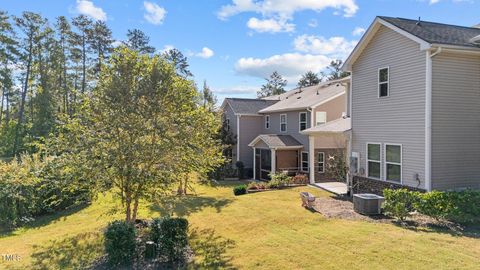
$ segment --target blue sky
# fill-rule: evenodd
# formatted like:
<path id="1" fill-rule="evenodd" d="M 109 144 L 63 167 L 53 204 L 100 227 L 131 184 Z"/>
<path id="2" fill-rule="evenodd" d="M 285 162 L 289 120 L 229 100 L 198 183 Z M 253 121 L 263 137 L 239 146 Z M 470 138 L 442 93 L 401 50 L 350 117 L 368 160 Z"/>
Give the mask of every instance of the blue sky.
<path id="1" fill-rule="evenodd" d="M 344 59 L 361 37 L 361 35 L 377 15 L 392 16 L 416 19 L 420 16 L 424 20 L 461 25 L 470 26 L 480 23 L 480 1 L 474 0 L 274 0 L 122 0 L 0 0 L 0 9 L 7 10 L 10 14 L 19 15 L 23 11 L 31 11 L 40 13 L 51 20 L 60 15 L 70 17 L 83 14 L 105 21 L 111 27 L 115 39 L 123 40 L 128 29 L 139 28 L 151 36 L 151 43 L 159 50 L 170 47 L 176 47 L 187 55 L 196 81 L 200 85 L 206 80 L 218 97 L 220 103 L 225 96 L 235 97 L 254 97 L 268 75 L 277 69 L 289 82 L 289 87 L 293 87 L 301 74 L 309 70 L 320 72 L 331 59 Z"/>

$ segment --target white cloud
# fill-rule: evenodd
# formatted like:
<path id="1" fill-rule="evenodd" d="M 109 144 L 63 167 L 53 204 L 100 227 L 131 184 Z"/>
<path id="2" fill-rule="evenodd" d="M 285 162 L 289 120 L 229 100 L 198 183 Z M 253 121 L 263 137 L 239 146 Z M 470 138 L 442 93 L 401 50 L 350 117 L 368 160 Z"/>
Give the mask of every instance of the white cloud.
<path id="1" fill-rule="evenodd" d="M 238 95 L 255 94 L 259 90 L 259 86 L 251 86 L 242 85 L 238 86 L 235 86 L 228 88 L 213 89 L 212 91 L 217 94 L 224 95 Z"/>
<path id="2" fill-rule="evenodd" d="M 287 54 L 276 55 L 266 58 L 242 58 L 238 60 L 235 66 L 235 70 L 240 74 L 242 74 L 260 78 L 267 78 L 273 71 L 277 71 L 286 79 L 290 82 L 295 82 L 300 76 L 308 71 L 318 72 L 327 67 L 332 59 L 324 55 L 318 55 L 294 53 L 285 53 Z"/>
<path id="3" fill-rule="evenodd" d="M 435 4 L 439 2 L 439 0 L 430 0 L 429 3 L 431 5 Z"/>
<path id="4" fill-rule="evenodd" d="M 214 56 L 214 51 L 207 47 L 203 47 L 201 52 L 194 54 L 194 55 L 198 57 L 207 59 L 213 56 Z"/>
<path id="5" fill-rule="evenodd" d="M 334 58 L 341 59 L 345 59 L 350 53 L 356 45 L 358 41 L 349 41 L 342 37 L 332 37 L 328 39 L 321 36 L 306 35 L 302 35 L 295 38 L 294 43 L 294 49 L 301 52 L 322 55 L 327 55 Z"/>
<path id="6" fill-rule="evenodd" d="M 354 0 L 327 0 L 323 1 L 315 0 L 262 0 L 258 1 L 252 0 L 232 0 L 232 4 L 223 6 L 218 13 L 218 17 L 222 20 L 234 15 L 245 12 L 253 12 L 268 16 L 278 16 L 284 18 L 290 18 L 296 12 L 304 10 L 311 10 L 319 12 L 327 8 L 332 8 L 338 10 L 342 10 L 345 17 L 351 17 L 357 12 L 358 8 Z"/>
<path id="7" fill-rule="evenodd" d="M 361 27 L 357 27 L 353 30 L 352 35 L 356 36 L 360 36 L 364 34 L 366 30 L 367 29 L 365 29 Z"/>
<path id="8" fill-rule="evenodd" d="M 308 26 L 314 28 L 316 28 L 318 25 L 318 21 L 315 19 L 313 19 L 309 21 Z"/>
<path id="9" fill-rule="evenodd" d="M 166 14 L 166 10 L 155 3 L 146 1 L 144 1 L 144 6 L 146 13 L 144 13 L 144 18 L 149 22 L 153 24 L 158 25 L 162 24 Z"/>
<path id="10" fill-rule="evenodd" d="M 106 21 L 107 19 L 107 15 L 103 10 L 103 9 L 94 5 L 91 1 L 87 0 L 77 0 L 76 3 L 76 11 L 80 14 L 82 14 L 90 17 L 97 20 Z"/>
<path id="11" fill-rule="evenodd" d="M 249 28 L 258 32 L 262 33 L 267 32 L 271 33 L 286 32 L 290 32 L 294 31 L 295 27 L 295 25 L 287 22 L 286 20 L 265 19 L 258 19 L 253 17 L 248 20 L 247 24 L 248 28 Z"/>

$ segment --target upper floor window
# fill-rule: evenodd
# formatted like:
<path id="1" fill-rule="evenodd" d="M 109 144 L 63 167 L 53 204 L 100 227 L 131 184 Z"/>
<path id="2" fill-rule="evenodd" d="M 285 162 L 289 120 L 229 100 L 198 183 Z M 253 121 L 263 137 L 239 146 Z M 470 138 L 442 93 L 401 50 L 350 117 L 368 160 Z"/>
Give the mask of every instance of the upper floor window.
<path id="1" fill-rule="evenodd" d="M 380 68 L 378 71 L 378 85 L 379 97 L 385 97 L 389 96 L 389 68 L 387 67 L 385 68 Z"/>
<path id="2" fill-rule="evenodd" d="M 322 125 L 326 123 L 327 121 L 327 113 L 325 112 L 316 112 L 316 126 Z"/>
<path id="3" fill-rule="evenodd" d="M 225 122 L 227 132 L 228 131 L 230 131 L 230 119 L 228 118 L 226 118 Z"/>
<path id="4" fill-rule="evenodd" d="M 398 144 L 385 144 L 385 180 L 397 182 L 401 182 L 402 176 L 402 146 Z"/>
<path id="5" fill-rule="evenodd" d="M 380 179 L 381 175 L 381 157 L 380 159 L 381 151 L 381 145 L 376 143 L 367 143 L 367 177 L 368 177 L 376 179 Z"/>
<path id="6" fill-rule="evenodd" d="M 265 129 L 269 129 L 270 127 L 270 117 L 271 116 L 267 115 L 265 117 Z"/>
<path id="7" fill-rule="evenodd" d="M 299 130 L 301 131 L 307 129 L 307 113 L 305 112 L 300 112 L 299 115 Z"/>
<path id="8" fill-rule="evenodd" d="M 287 130 L 287 115 L 285 114 L 280 114 L 280 131 L 282 132 L 286 132 Z"/>

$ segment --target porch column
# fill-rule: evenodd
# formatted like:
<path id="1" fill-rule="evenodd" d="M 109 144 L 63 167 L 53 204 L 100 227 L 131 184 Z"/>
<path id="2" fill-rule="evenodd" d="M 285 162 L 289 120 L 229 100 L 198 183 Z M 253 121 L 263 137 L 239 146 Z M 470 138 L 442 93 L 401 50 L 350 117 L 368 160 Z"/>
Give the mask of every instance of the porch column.
<path id="1" fill-rule="evenodd" d="M 256 177 L 256 149 L 257 148 L 253 147 L 253 178 L 255 181 Z"/>
<path id="2" fill-rule="evenodd" d="M 309 163 L 309 178 L 310 184 L 314 184 L 315 182 L 315 168 L 314 155 L 315 157 L 314 150 L 314 146 L 315 138 L 313 135 L 309 135 L 309 153 L 308 151 L 309 157 L 308 161 Z"/>
<path id="3" fill-rule="evenodd" d="M 271 149 L 271 173 L 276 173 L 276 149 Z"/>

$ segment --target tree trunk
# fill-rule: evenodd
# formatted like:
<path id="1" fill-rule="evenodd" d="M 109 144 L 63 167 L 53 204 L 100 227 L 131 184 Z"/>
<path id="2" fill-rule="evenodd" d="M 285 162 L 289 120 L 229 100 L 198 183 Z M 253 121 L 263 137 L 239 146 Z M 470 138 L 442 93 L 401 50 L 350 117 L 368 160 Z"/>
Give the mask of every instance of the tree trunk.
<path id="1" fill-rule="evenodd" d="M 126 210 L 126 222 L 131 223 L 131 196 L 130 192 L 125 192 L 126 194 L 125 200 Z"/>
<path id="2" fill-rule="evenodd" d="M 86 85 L 86 39 L 85 34 L 83 34 L 82 39 L 82 95 L 85 91 Z"/>
<path id="3" fill-rule="evenodd" d="M 137 195 L 134 200 L 134 206 L 133 208 L 132 219 L 134 223 L 137 218 L 137 215 L 139 203 L 139 199 Z"/>
<path id="4" fill-rule="evenodd" d="M 2 93 L 2 95 L 0 103 L 0 127 L 2 126 L 3 114 L 4 107 L 4 103 L 6 87 L 4 86 Z"/>
<path id="5" fill-rule="evenodd" d="M 27 91 L 28 91 L 28 86 L 31 66 L 33 49 L 33 34 L 31 35 L 29 39 L 29 46 L 28 57 L 26 73 L 25 78 L 22 95 L 21 96 L 21 102 L 19 112 L 18 122 L 16 126 L 14 143 L 13 150 L 13 156 L 16 156 L 17 154 L 19 139 L 19 135 L 20 127 L 23 123 L 24 113 L 25 104 Z"/>

